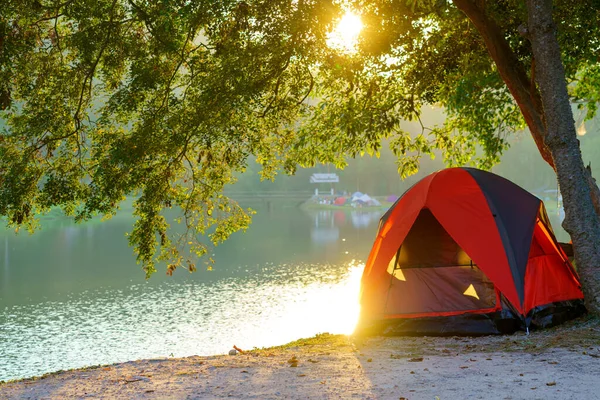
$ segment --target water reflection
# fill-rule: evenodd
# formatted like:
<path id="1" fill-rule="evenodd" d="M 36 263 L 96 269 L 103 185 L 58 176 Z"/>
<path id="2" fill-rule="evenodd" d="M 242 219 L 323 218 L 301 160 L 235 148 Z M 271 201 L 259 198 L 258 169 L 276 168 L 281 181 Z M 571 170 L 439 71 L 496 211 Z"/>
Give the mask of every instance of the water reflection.
<path id="1" fill-rule="evenodd" d="M 320 244 L 324 244 L 328 242 L 336 242 L 339 238 L 339 230 L 338 224 L 340 217 L 336 220 L 334 217 L 335 213 L 329 210 L 321 210 L 314 212 L 314 224 L 311 230 L 311 240 L 316 243 Z M 345 222 L 345 213 L 341 212 L 344 216 L 341 220 L 341 224 Z M 340 211 L 336 212 L 340 214 Z"/>
<path id="2" fill-rule="evenodd" d="M 359 232 L 359 230 L 372 228 L 368 232 L 374 231 L 383 213 L 381 210 L 372 211 L 356 210 L 318 210 L 316 211 L 308 211 L 308 213 L 313 219 L 313 226 L 311 229 L 311 240 L 316 243 L 321 244 L 325 244 L 329 242 L 336 242 L 340 240 L 340 231 L 347 227 L 348 223 L 350 224 L 353 232 Z M 370 236 L 369 240 L 375 238 Z M 349 229 L 345 229 L 346 233 Z"/>
<path id="3" fill-rule="evenodd" d="M 230 278 L 213 283 L 190 282 L 182 283 L 164 282 L 157 286 L 133 285 L 123 290 L 106 290 L 88 291 L 68 297 L 65 302 L 51 302 L 7 308 L 0 312 L 1 329 L 0 334 L 0 380 L 35 375 L 54 370 L 151 357 L 221 354 L 227 352 L 233 344 L 247 349 L 284 343 L 321 332 L 352 333 L 358 314 L 358 294 L 361 266 L 354 263 L 348 266 L 320 265 L 292 265 L 264 266 L 259 273 L 242 279 Z"/>
<path id="4" fill-rule="evenodd" d="M 352 212 L 351 215 L 352 219 L 352 223 L 355 228 L 367 228 L 373 224 L 377 225 L 378 222 L 382 214 L 381 212 Z"/>

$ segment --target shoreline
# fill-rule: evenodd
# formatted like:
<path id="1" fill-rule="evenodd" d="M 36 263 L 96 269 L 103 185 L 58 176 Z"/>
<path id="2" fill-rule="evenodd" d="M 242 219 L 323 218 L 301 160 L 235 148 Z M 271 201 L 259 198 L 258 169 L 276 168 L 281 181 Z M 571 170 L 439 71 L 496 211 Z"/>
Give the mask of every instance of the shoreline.
<path id="1" fill-rule="evenodd" d="M 588 317 L 569 322 L 557 327 L 533 332 L 530 336 L 522 332 L 505 336 L 461 337 L 377 337 L 363 338 L 341 335 L 322 334 L 275 347 L 245 351 L 236 355 L 198 356 L 141 360 L 48 373 L 42 376 L 0 383 L 0 398 L 40 398 L 156 398 L 254 398 L 258 399 L 287 398 L 299 399 L 314 398 L 428 399 L 435 398 L 543 398 L 570 399 L 595 397 L 600 388 L 597 377 L 600 372 L 600 320 Z"/>

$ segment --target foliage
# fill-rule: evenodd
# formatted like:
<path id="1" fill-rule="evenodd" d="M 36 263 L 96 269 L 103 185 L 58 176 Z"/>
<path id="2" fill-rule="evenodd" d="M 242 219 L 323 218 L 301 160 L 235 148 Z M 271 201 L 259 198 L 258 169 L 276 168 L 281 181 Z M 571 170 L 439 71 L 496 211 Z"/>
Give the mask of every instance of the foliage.
<path id="1" fill-rule="evenodd" d="M 0 14 L 0 119 L 5 120 L 0 135 L 0 214 L 6 216 L 11 226 L 36 229 L 36 215 L 58 205 L 80 222 L 99 215 L 113 216 L 126 195 L 134 195 L 136 222 L 129 238 L 148 276 L 155 271 L 155 260 L 168 261 L 168 274 L 180 266 L 195 270 L 195 255 L 204 255 L 210 242 L 216 244 L 249 225 L 251 213 L 223 195 L 224 187 L 234 182 L 252 155 L 261 166 L 261 177 L 271 180 L 281 169 L 294 174 L 298 165 L 306 167 L 326 162 L 344 167 L 348 156 L 378 155 L 384 138 L 398 159 L 398 170 L 403 177 L 416 172 L 421 157 L 442 154 L 447 165 L 475 164 L 489 169 L 507 146 L 506 134 L 524 127 L 523 120 L 475 28 L 448 0 L 357 0 L 346 6 L 327 0 L 166 1 L 108 0 L 52 2 L 48 0 L 7 0 Z M 573 96 L 593 115 L 598 97 L 598 0 L 576 2 L 556 1 L 560 40 Z M 517 31 L 526 18 L 523 5 L 518 1 L 486 2 L 486 12 L 497 22 L 526 70 L 532 66 L 529 44 Z M 327 44 L 328 34 L 347 6 L 360 10 L 365 26 L 356 52 L 334 49 Z M 418 134 L 408 132 L 405 120 L 420 123 L 422 110 L 429 105 L 444 106 L 447 122 L 421 128 Z M 172 207 L 181 209 L 185 233 L 173 234 L 163 211 Z"/>
<path id="2" fill-rule="evenodd" d="M 80 222 L 98 214 L 112 216 L 126 195 L 135 195 L 135 225 L 129 238 L 148 276 L 155 271 L 154 260 L 169 261 L 168 274 L 179 265 L 194 271 L 194 259 L 179 252 L 186 245 L 194 255 L 206 253 L 205 234 L 214 245 L 225 240 L 231 232 L 248 227 L 251 211 L 242 209 L 222 194 L 224 186 L 235 181 L 234 172 L 244 171 L 249 154 L 257 156 L 264 177 L 272 178 L 284 160 L 283 155 L 292 138 L 296 114 L 307 106 L 296 99 L 307 96 L 309 71 L 299 62 L 317 48 L 311 42 L 325 35 L 332 6 L 297 7 L 286 2 L 266 2 L 252 7 L 236 1 L 154 2 L 103 0 L 99 1 L 10 1 L 3 6 L 0 22 L 0 116 L 5 122 L 0 139 L 0 214 L 8 216 L 9 225 L 36 228 L 36 214 L 57 205 Z M 180 207 L 187 231 L 179 236 L 171 234 L 163 209 Z M 317 21 L 310 27 L 302 21 Z"/>

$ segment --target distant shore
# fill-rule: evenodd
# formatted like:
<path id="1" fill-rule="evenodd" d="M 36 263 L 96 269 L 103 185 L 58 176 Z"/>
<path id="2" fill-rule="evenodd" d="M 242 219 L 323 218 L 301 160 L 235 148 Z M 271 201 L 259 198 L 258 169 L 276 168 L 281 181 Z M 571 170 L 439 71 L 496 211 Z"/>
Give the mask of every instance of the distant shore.
<path id="1" fill-rule="evenodd" d="M 372 197 L 380 204 L 367 204 L 351 203 L 349 200 L 342 204 L 334 204 L 335 199 L 343 196 L 322 195 L 317 197 L 318 198 L 313 197 L 303 202 L 300 207 L 309 210 L 324 210 L 357 211 L 379 211 L 388 209 L 395 203 L 386 201 L 385 196 Z"/>
<path id="2" fill-rule="evenodd" d="M 597 377 L 600 372 L 600 321 L 588 318 L 570 322 L 558 327 L 535 332 L 528 336 L 521 332 L 510 336 L 464 337 L 437 338 L 433 337 L 376 337 L 363 339 L 341 335 L 323 334 L 277 347 L 248 351 L 234 355 L 143 360 L 53 373 L 40 377 L 0 383 L 0 399 L 44 398 L 62 399 L 91 397 L 105 399 L 211 399 L 215 398 L 266 399 L 284 398 L 293 399 L 353 398 L 366 399 L 448 399 L 467 398 L 498 399 L 513 398 L 576 399 L 597 397 L 600 387 Z"/>
<path id="3" fill-rule="evenodd" d="M 350 205 L 345 205 L 323 204 L 306 202 L 301 205 L 301 207 L 310 210 L 322 210 L 345 211 L 349 212 L 358 211 L 364 212 L 375 211 L 383 211 L 388 209 L 393 203 L 383 203 L 379 206 L 366 206 L 354 207 Z"/>

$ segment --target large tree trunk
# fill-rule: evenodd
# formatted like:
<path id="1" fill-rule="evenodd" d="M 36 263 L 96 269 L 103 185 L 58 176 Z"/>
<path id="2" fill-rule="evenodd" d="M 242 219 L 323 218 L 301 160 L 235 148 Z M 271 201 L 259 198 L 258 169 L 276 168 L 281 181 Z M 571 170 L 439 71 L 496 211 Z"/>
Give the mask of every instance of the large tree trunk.
<path id="1" fill-rule="evenodd" d="M 544 112 L 538 90 L 528 77 L 526 70 L 513 51 L 495 21 L 487 16 L 483 7 L 483 2 L 475 0 L 453 0 L 454 5 L 467 16 L 481 35 L 489 53 L 496 65 L 501 76 L 519 107 L 542 158 L 556 171 L 556 167 L 550 150 L 546 142 L 546 130 Z M 600 215 L 600 190 L 591 175 L 591 171 L 586 170 L 587 179 L 596 214 Z"/>
<path id="2" fill-rule="evenodd" d="M 552 18 L 552 0 L 527 0 L 529 38 L 531 42 L 534 56 L 536 60 L 535 75 L 540 90 L 546 125 L 546 143 L 552 154 L 556 169 L 558 180 L 564 200 L 565 216 L 563 227 L 571 236 L 573 242 L 576 261 L 586 299 L 586 304 L 589 310 L 596 314 L 600 314 L 600 221 L 595 211 L 588 182 L 588 173 L 584 166 L 577 136 L 566 84 L 564 68 L 562 64 L 560 50 L 555 34 L 556 27 Z"/>
<path id="3" fill-rule="evenodd" d="M 543 159 L 554 169 L 554 163 L 550 152 L 544 141 L 545 135 L 545 127 L 541 100 L 535 86 L 533 87 L 524 67 L 510 47 L 501 30 L 494 20 L 487 16 L 481 2 L 474 0 L 453 0 L 454 5 L 465 14 L 481 35 L 490 56 L 496 65 L 499 73 L 517 103 Z"/>

